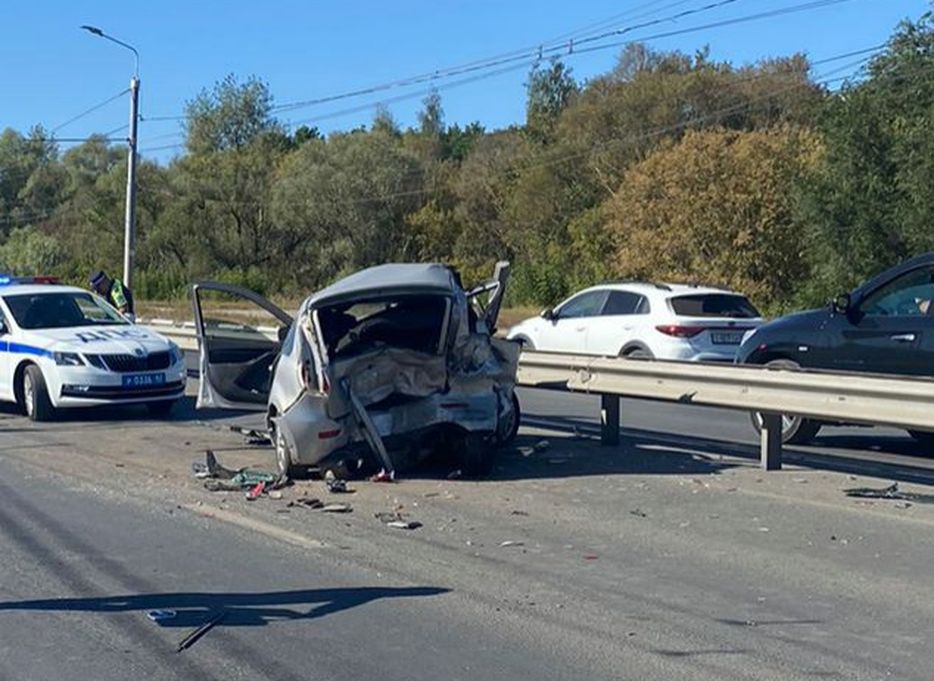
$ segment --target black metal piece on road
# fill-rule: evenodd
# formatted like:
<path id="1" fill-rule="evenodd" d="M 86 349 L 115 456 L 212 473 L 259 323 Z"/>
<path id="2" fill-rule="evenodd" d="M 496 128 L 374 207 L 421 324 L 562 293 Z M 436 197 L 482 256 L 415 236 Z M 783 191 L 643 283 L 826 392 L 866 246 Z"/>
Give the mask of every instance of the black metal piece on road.
<path id="1" fill-rule="evenodd" d="M 782 470 L 782 418 L 780 414 L 770 413 L 763 413 L 760 435 L 760 446 L 761 466 L 764 471 Z"/>
<path id="2" fill-rule="evenodd" d="M 188 648 L 192 645 L 226 616 L 227 610 L 218 611 L 204 623 L 192 631 L 179 642 L 176 652 L 179 653 Z"/>
<path id="3" fill-rule="evenodd" d="M 616 395 L 601 394 L 601 445 L 614 446 L 619 444 L 620 412 L 620 397 Z"/>

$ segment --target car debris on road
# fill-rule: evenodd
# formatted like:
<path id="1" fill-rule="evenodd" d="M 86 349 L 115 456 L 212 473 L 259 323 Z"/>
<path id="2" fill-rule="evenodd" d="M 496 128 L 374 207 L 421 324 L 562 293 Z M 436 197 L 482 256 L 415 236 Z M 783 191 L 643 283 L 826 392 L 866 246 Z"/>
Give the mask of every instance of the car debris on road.
<path id="1" fill-rule="evenodd" d="M 192 462 L 192 470 L 195 477 L 204 480 L 203 484 L 206 490 L 214 492 L 251 490 L 247 498 L 253 500 L 265 492 L 278 489 L 288 484 L 288 479 L 278 474 L 247 468 L 235 470 L 227 468 L 220 464 L 212 450 L 206 450 L 205 463 L 197 462 Z"/>
<path id="2" fill-rule="evenodd" d="M 874 488 L 864 487 L 852 488 L 844 490 L 845 495 L 849 497 L 872 499 L 895 500 L 923 503 L 934 503 L 934 495 L 906 492 L 899 490 L 898 483 L 893 483 L 892 485 L 882 488 Z"/>
<path id="3" fill-rule="evenodd" d="M 221 609 L 210 616 L 210 618 L 201 625 L 193 630 L 182 639 L 178 644 L 176 652 L 180 653 L 190 647 L 212 628 L 218 624 L 227 614 L 227 610 Z"/>

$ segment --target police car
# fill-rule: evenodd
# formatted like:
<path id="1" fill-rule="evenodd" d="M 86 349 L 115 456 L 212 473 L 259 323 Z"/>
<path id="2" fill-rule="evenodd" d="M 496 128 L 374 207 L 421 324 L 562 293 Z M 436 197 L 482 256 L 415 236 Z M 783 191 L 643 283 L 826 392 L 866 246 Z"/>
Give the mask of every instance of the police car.
<path id="1" fill-rule="evenodd" d="M 51 277 L 16 278 L 0 275 L 0 399 L 17 403 L 33 421 L 51 420 L 58 409 L 109 404 L 144 404 L 155 414 L 168 414 L 176 400 L 183 395 L 187 373 L 183 356 L 177 345 L 146 328 L 133 324 L 100 297 L 83 289 L 59 284 Z"/>

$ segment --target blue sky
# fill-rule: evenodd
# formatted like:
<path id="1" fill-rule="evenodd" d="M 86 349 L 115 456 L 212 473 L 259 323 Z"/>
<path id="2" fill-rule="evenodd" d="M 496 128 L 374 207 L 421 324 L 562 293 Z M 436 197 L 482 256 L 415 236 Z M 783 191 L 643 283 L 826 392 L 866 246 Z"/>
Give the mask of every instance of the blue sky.
<path id="1" fill-rule="evenodd" d="M 180 115 L 187 100 L 231 72 L 242 78 L 253 74 L 268 82 L 278 104 L 323 97 L 542 44 L 559 44 L 555 39 L 614 17 L 612 22 L 589 33 L 640 23 L 711 4 L 717 0 L 592 0 L 573 2 L 513 0 L 419 0 L 318 2 L 308 1 L 229 2 L 96 0 L 45 2 L 5 2 L 0 30 L 0 128 L 27 129 L 38 122 L 50 129 L 125 88 L 132 73 L 132 54 L 78 29 L 80 24 L 92 24 L 137 47 L 141 53 L 142 109 L 144 117 Z M 816 60 L 883 43 L 902 18 L 919 18 L 929 7 L 927 0 L 850 0 L 830 7 L 649 41 L 655 48 L 692 51 L 709 44 L 713 58 L 742 63 L 803 50 Z M 444 80 L 437 81 L 448 123 L 478 121 L 491 129 L 523 120 L 525 67 L 498 76 L 446 89 Z M 402 126 L 413 125 L 426 84 L 304 108 L 281 115 L 286 122 L 315 124 L 325 132 L 368 124 L 375 104 L 382 99 L 414 96 L 387 105 Z M 626 34 L 631 39 L 801 4 L 808 0 L 736 0 L 719 8 Z M 79 137 L 116 128 L 127 122 L 127 100 L 123 97 L 57 132 L 58 137 Z M 179 150 L 159 148 L 181 141 L 178 121 L 151 121 L 141 123 L 140 146 L 149 156 L 165 161 Z M 592 77 L 613 67 L 618 48 L 567 57 L 577 79 Z M 818 67 L 818 74 L 848 62 Z M 347 109 L 367 105 L 364 110 L 340 114 Z"/>

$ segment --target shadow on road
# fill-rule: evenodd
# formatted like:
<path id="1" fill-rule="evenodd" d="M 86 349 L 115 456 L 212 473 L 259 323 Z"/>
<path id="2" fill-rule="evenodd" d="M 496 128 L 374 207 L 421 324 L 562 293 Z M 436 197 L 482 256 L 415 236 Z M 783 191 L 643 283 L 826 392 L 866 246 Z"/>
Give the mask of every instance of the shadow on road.
<path id="1" fill-rule="evenodd" d="M 272 621 L 315 619 L 360 606 L 380 599 L 425 597 L 449 593 L 448 589 L 433 587 L 386 588 L 382 587 L 351 588 L 317 589 L 271 592 L 229 593 L 191 592 L 32 600 L 0 602 L 0 612 L 10 611 L 118 613 L 157 610 L 173 610 L 177 614 L 173 618 L 160 620 L 158 625 L 166 627 L 198 627 L 214 612 L 225 610 L 222 626 L 264 626 Z"/>
<path id="2" fill-rule="evenodd" d="M 620 446 L 604 447 L 599 444 L 599 428 L 592 423 L 564 417 L 523 415 L 523 424 L 570 434 L 578 444 L 569 448 L 573 454 L 543 452 L 517 461 L 515 453 L 543 438 L 519 438 L 516 449 L 502 452 L 496 478 L 517 479 L 532 477 L 553 478 L 620 473 L 650 474 L 714 474 L 731 467 L 757 465 L 761 454 L 756 444 L 624 427 L 620 434 Z M 813 447 L 785 446 L 784 461 L 789 464 L 856 475 L 870 475 L 900 482 L 930 485 L 934 484 L 934 467 L 919 455 L 925 453 L 920 445 L 907 438 L 842 436 L 831 435 L 818 438 Z M 909 460 L 896 463 L 872 459 L 872 450 L 917 459 L 917 466 Z"/>

